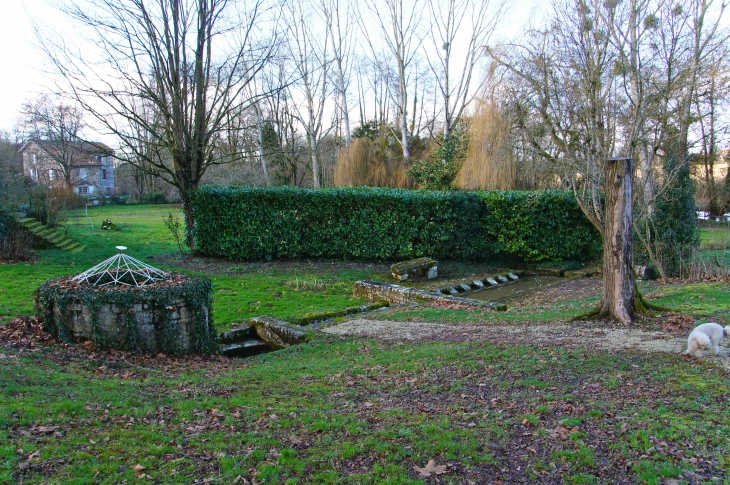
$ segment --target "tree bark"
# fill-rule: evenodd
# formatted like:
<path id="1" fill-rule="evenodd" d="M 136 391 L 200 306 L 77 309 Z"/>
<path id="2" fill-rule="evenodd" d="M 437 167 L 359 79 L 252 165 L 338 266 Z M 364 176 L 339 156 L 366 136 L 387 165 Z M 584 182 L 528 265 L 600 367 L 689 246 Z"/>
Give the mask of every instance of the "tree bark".
<path id="1" fill-rule="evenodd" d="M 192 255 L 196 255 L 200 254 L 195 245 L 193 230 L 194 224 L 194 215 L 192 210 L 191 195 L 189 191 L 181 187 L 179 191 L 182 202 L 184 212 L 186 227 L 186 239 Z"/>
<path id="2" fill-rule="evenodd" d="M 615 318 L 626 324 L 632 323 L 636 307 L 636 287 L 633 260 L 633 239 L 632 228 L 633 196 L 632 192 L 633 160 L 626 158 L 608 159 L 605 172 L 606 185 L 605 189 L 606 197 L 603 272 L 603 299 L 598 315 Z"/>

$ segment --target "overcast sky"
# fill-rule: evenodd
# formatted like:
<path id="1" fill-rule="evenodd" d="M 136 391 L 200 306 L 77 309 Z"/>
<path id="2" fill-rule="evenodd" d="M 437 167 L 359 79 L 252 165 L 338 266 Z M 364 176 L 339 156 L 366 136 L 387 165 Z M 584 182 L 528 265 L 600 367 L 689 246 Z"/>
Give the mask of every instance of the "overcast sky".
<path id="1" fill-rule="evenodd" d="M 53 79 L 47 75 L 48 64 L 42 52 L 38 49 L 33 28 L 34 19 L 40 25 L 49 25 L 56 29 L 62 27 L 65 22 L 61 14 L 49 5 L 47 0 L 0 0 L 0 63 L 2 70 L 0 77 L 0 130 L 10 129 L 14 126 L 18 116 L 18 110 L 23 102 L 53 88 Z M 512 6 L 510 12 L 500 30 L 503 36 L 511 36 L 517 33 L 530 16 L 545 8 L 547 2 L 536 0 L 516 0 Z M 69 36 L 74 35 L 69 28 Z"/>

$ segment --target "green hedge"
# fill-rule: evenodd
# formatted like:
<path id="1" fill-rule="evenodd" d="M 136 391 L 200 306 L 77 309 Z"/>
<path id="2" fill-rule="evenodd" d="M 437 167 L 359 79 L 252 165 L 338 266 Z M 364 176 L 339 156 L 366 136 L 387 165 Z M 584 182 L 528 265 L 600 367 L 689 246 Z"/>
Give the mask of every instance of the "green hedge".
<path id="1" fill-rule="evenodd" d="M 313 258 L 337 258 L 367 260 L 400 260 L 426 256 L 441 259 L 483 261 L 493 261 L 497 263 L 572 260 L 586 261 L 598 255 L 601 249 L 601 237 L 579 210 L 572 193 L 557 191 L 535 192 L 437 192 L 379 188 L 348 188 L 313 190 L 292 188 L 206 187 L 196 190 L 191 199 L 196 223 L 193 230 L 197 249 L 207 255 L 243 260 L 259 260 Z"/>

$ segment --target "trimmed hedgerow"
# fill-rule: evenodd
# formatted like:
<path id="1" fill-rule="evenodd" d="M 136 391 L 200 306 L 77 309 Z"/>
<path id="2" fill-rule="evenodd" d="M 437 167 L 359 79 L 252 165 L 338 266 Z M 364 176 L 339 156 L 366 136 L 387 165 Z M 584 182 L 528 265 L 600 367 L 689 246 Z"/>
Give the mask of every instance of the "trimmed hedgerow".
<path id="1" fill-rule="evenodd" d="M 196 223 L 193 231 L 197 249 L 207 255 L 243 260 L 259 260 L 313 258 L 335 258 L 369 260 L 400 260 L 426 256 L 441 259 L 503 262 L 576 260 L 585 261 L 597 256 L 601 249 L 601 237 L 581 212 L 571 193 L 560 191 L 530 192 L 439 192 L 381 188 L 347 188 L 312 190 L 287 187 L 264 188 L 250 187 L 206 187 L 193 192 L 191 203 Z"/>

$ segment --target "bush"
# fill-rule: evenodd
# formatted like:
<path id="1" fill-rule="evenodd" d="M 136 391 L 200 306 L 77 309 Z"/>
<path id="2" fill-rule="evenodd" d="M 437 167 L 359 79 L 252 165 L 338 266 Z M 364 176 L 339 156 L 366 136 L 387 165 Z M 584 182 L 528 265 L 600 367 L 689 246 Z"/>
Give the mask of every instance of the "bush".
<path id="1" fill-rule="evenodd" d="M 673 180 L 657 198 L 653 221 L 654 234 L 653 238 L 658 256 L 667 276 L 676 276 L 680 275 L 682 261 L 691 261 L 693 252 L 699 247 L 700 241 L 699 230 L 697 224 L 694 194 L 695 190 L 690 175 L 690 169 L 688 161 L 678 165 L 676 156 L 669 156 L 664 165 L 665 178 Z"/>
<path id="2" fill-rule="evenodd" d="M 537 192 L 430 192 L 380 188 L 343 188 L 314 191 L 289 187 L 264 188 L 244 187 L 202 187 L 192 194 L 192 206 L 196 223 L 193 229 L 197 249 L 205 254 L 243 260 L 261 260 L 307 258 L 336 258 L 370 260 L 400 260 L 426 256 L 454 260 L 493 261 L 501 263 L 570 260 L 586 261 L 600 254 L 601 238 L 580 211 L 571 193 L 559 191 Z"/>
<path id="3" fill-rule="evenodd" d="M 0 260 L 7 261 L 27 261 L 33 259 L 33 255 L 32 251 L 33 241 L 32 235 L 21 227 L 15 221 L 10 215 L 0 213 Z"/>
<path id="4" fill-rule="evenodd" d="M 37 219 L 42 223 L 51 227 L 56 227 L 62 224 L 66 220 L 65 211 L 71 209 L 75 209 L 82 208 L 84 204 L 84 198 L 75 193 L 73 189 L 57 187 L 49 188 L 38 185 L 34 185 L 28 189 L 28 215 Z"/>
<path id="5" fill-rule="evenodd" d="M 167 203 L 167 199 L 164 193 L 160 191 L 154 191 L 146 194 L 140 198 L 140 203 L 145 204 L 163 204 Z"/>
<path id="6" fill-rule="evenodd" d="M 416 160 L 409 169 L 407 173 L 421 188 L 429 190 L 449 190 L 453 189 L 454 182 L 465 157 L 468 144 L 468 133 L 462 125 L 449 134 L 437 136 L 436 147 L 426 160 Z"/>

